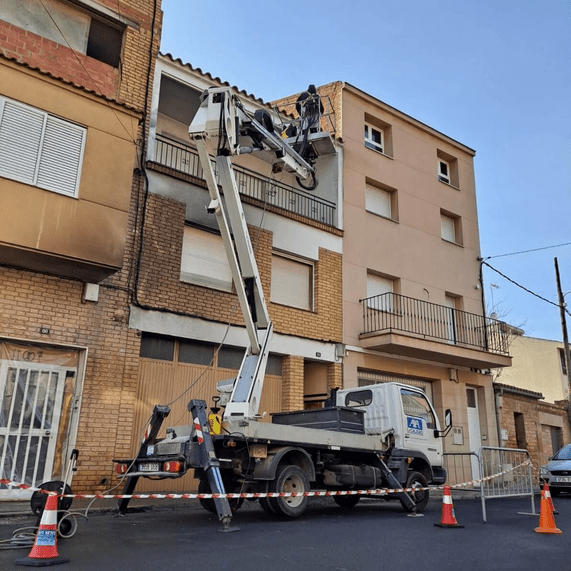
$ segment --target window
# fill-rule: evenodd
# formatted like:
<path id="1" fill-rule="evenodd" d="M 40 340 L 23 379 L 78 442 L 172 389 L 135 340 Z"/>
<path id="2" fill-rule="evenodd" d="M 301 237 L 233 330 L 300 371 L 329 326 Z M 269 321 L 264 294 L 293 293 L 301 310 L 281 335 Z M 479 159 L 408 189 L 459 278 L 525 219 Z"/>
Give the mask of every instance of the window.
<path id="1" fill-rule="evenodd" d="M 365 145 L 367 148 L 375 150 L 384 153 L 385 146 L 384 145 L 384 135 L 383 130 L 366 123 L 365 123 L 364 127 L 365 139 Z"/>
<path id="2" fill-rule="evenodd" d="M 178 362 L 203 365 L 209 365 L 213 362 L 214 356 L 214 344 L 192 340 L 179 340 L 179 349 Z"/>
<path id="3" fill-rule="evenodd" d="M 443 240 L 460 245 L 462 244 L 461 221 L 459 217 L 453 215 L 447 212 L 441 211 L 441 236 Z"/>
<path id="4" fill-rule="evenodd" d="M 438 161 L 438 179 L 442 182 L 446 182 L 444 183 L 450 184 L 450 166 L 448 162 L 440 159 Z"/>
<path id="5" fill-rule="evenodd" d="M 365 189 L 365 206 L 367 211 L 392 220 L 398 220 L 397 194 L 396 190 L 381 185 L 368 183 L 367 181 Z"/>
<path id="6" fill-rule="evenodd" d="M 167 337 L 145 333 L 144 333 L 141 340 L 140 353 L 140 357 L 159 360 L 172 361 L 174 357 L 175 340 Z"/>
<path id="7" fill-rule="evenodd" d="M 91 18 L 86 53 L 86 55 L 114 67 L 119 67 L 122 43 L 123 30 L 108 24 L 95 18 Z"/>
<path id="8" fill-rule="evenodd" d="M 181 266 L 181 281 L 192 283 L 200 286 L 227 291 L 232 291 L 232 276 L 221 236 L 195 227 L 185 226 L 184 233 Z"/>
<path id="9" fill-rule="evenodd" d="M 451 155 L 441 150 L 437 150 L 437 172 L 438 180 L 442 182 L 450 185 L 456 188 L 459 188 L 458 160 Z"/>
<path id="10" fill-rule="evenodd" d="M 423 419 L 428 429 L 436 429 L 436 423 L 434 414 L 425 396 L 419 393 L 401 388 L 401 396 L 403 404 L 403 409 L 406 415 L 409 415 L 414 417 Z"/>
<path id="11" fill-rule="evenodd" d="M 385 277 L 372 273 L 367 273 L 367 298 L 368 308 L 376 310 L 390 312 L 394 312 L 394 301 L 393 297 L 394 289 L 394 280 L 390 278 Z"/>
<path id="12" fill-rule="evenodd" d="M 0 97 L 0 176 L 72 197 L 77 197 L 79 186 L 86 134 L 85 128 L 59 118 L 33 107 L 8 99 Z"/>
<path id="13" fill-rule="evenodd" d="M 372 390 L 361 390 L 348 393 L 345 398 L 345 407 L 352 407 L 367 406 L 372 403 Z"/>
<path id="14" fill-rule="evenodd" d="M 313 264 L 287 255 L 274 253 L 272 257 L 271 296 L 271 301 L 276 303 L 307 310 L 312 310 L 313 306 Z"/>

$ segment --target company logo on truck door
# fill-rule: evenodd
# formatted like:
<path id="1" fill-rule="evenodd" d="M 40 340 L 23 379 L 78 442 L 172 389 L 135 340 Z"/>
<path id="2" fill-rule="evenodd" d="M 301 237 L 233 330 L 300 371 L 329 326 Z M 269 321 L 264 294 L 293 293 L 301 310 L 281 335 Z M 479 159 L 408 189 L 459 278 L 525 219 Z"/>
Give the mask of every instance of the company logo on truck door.
<path id="1" fill-rule="evenodd" d="M 407 428 L 408 433 L 412 434 L 423 435 L 423 422 L 421 418 L 407 416 Z"/>

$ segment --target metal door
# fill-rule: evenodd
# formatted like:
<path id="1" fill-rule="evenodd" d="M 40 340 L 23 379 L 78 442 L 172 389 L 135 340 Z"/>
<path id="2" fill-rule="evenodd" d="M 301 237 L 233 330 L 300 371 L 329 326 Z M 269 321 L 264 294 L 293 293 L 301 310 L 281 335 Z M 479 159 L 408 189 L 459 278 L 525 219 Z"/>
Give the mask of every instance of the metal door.
<path id="1" fill-rule="evenodd" d="M 2 478 L 16 482 L 34 486 L 51 479 L 55 453 L 65 380 L 67 371 L 76 371 L 53 365 L 46 365 L 21 361 L 3 361 L 0 366 L 0 474 Z M 24 498 L 30 496 L 31 492 L 17 489 L 12 486 L 0 485 L 0 498 Z"/>

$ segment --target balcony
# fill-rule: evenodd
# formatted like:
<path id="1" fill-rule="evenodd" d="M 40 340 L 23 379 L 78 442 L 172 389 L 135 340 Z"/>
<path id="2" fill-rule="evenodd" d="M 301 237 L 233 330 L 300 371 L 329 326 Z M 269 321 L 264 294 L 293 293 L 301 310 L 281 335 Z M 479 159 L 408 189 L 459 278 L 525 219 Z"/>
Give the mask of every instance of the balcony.
<path id="1" fill-rule="evenodd" d="M 257 174 L 243 167 L 234 166 L 234 171 L 240 194 L 285 211 L 331 226 L 335 224 L 335 207 L 334 203 L 306 193 L 288 185 Z M 197 152 L 191 147 L 177 142 L 163 136 L 156 135 L 154 161 L 163 166 L 199 179 L 204 179 Z"/>
<path id="2" fill-rule="evenodd" d="M 479 315 L 392 293 L 386 293 L 361 300 L 363 315 L 363 330 L 360 336 L 362 347 L 389 353 L 443 363 L 452 366 L 461 366 L 480 369 L 496 368 L 510 365 L 508 328 L 505 323 Z"/>

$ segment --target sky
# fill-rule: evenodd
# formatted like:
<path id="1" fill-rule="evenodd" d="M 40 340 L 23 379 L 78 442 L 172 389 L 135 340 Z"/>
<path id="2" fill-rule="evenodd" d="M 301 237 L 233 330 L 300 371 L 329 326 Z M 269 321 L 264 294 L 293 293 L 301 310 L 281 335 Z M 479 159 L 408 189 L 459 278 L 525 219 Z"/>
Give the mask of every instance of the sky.
<path id="1" fill-rule="evenodd" d="M 489 311 L 533 337 L 562 340 L 562 331 L 553 258 L 558 258 L 562 287 L 571 312 L 571 225 L 569 219 L 571 203 L 571 0 L 396 0 L 289 0 L 283 3 L 270 0 L 162 0 L 163 20 L 161 51 L 267 101 L 302 91 L 310 84 L 320 85 L 343 80 L 475 150 L 475 168 L 481 254 L 496 271 L 484 267 L 485 293 Z"/>

